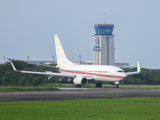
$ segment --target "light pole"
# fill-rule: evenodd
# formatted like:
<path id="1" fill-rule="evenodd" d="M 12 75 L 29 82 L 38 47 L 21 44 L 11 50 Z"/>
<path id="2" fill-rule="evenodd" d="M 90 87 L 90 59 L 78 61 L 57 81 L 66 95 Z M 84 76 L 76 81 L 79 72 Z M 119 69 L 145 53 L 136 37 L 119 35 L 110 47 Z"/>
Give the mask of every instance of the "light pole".
<path id="1" fill-rule="evenodd" d="M 27 56 L 28 60 L 29 63 L 29 56 Z"/>
<path id="2" fill-rule="evenodd" d="M 53 64 L 54 62 L 54 55 L 52 55 L 53 59 Z"/>
<path id="3" fill-rule="evenodd" d="M 5 62 L 5 56 L 3 56 L 4 60 L 4 64 Z"/>
<path id="4" fill-rule="evenodd" d="M 81 64 L 81 55 L 79 55 L 79 64 Z"/>

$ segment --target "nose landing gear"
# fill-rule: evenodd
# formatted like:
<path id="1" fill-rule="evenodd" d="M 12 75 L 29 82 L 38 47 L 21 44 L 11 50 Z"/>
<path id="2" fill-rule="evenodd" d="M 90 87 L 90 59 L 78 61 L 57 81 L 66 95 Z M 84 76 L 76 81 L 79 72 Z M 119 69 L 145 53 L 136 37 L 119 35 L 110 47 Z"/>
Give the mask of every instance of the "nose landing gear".
<path id="1" fill-rule="evenodd" d="M 75 87 L 81 87 L 81 85 L 75 85 Z"/>
<path id="2" fill-rule="evenodd" d="M 115 85 L 115 88 L 118 88 L 119 86 L 120 85 Z"/>

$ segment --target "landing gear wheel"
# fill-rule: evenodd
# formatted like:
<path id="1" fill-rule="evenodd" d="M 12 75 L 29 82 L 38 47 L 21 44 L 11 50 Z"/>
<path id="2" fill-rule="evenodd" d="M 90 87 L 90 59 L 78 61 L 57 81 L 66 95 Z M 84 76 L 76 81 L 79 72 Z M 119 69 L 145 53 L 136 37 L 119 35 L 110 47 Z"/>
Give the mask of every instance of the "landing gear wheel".
<path id="1" fill-rule="evenodd" d="M 75 87 L 81 87 L 81 85 L 75 85 Z"/>
<path id="2" fill-rule="evenodd" d="M 118 88 L 119 86 L 120 85 L 115 85 L 115 88 Z"/>
<path id="3" fill-rule="evenodd" d="M 99 87 L 100 89 L 102 87 L 102 83 L 98 82 L 95 84 L 96 89 L 97 88 Z"/>
<path id="4" fill-rule="evenodd" d="M 99 87 L 102 88 L 102 83 L 101 84 L 100 82 Z"/>
<path id="5" fill-rule="evenodd" d="M 96 82 L 95 86 L 97 89 L 99 87 L 97 83 Z"/>

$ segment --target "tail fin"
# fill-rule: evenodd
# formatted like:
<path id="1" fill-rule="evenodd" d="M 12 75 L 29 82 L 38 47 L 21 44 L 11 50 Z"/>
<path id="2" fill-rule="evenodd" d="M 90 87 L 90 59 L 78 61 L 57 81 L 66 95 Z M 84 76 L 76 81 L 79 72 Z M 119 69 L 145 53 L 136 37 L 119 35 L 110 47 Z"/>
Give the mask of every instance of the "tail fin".
<path id="1" fill-rule="evenodd" d="M 74 63 L 73 63 L 67 59 L 67 58 L 64 51 L 60 41 L 58 35 L 54 35 L 55 42 L 56 52 L 57 60 L 57 64 L 58 66 L 69 65 L 74 65 Z"/>

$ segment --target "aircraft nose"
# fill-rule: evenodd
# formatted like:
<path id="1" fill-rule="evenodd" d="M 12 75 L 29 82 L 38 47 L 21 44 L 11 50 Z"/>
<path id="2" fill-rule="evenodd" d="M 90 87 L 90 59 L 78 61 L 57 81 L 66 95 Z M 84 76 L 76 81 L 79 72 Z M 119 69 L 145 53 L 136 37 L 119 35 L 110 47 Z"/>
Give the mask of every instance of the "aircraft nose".
<path id="1" fill-rule="evenodd" d="M 127 76 L 124 72 L 123 76 L 126 78 Z"/>
<path id="2" fill-rule="evenodd" d="M 123 73 L 120 75 L 124 77 L 122 78 L 126 78 L 128 76 L 124 73 Z"/>

